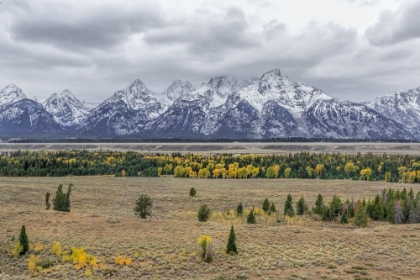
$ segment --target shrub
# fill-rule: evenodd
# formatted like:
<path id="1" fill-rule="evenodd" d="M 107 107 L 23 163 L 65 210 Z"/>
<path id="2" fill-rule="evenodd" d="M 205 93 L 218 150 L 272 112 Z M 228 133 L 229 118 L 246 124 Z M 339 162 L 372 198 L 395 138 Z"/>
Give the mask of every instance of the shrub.
<path id="1" fill-rule="evenodd" d="M 286 200 L 284 207 L 284 215 L 286 215 L 290 217 L 294 216 L 294 211 L 292 203 L 292 198 L 290 194 L 291 193 L 289 193 Z"/>
<path id="2" fill-rule="evenodd" d="M 191 188 L 189 193 L 191 197 L 194 197 L 196 194 L 196 189 L 193 187 Z"/>
<path id="3" fill-rule="evenodd" d="M 211 210 L 204 203 L 199 209 L 197 215 L 199 221 L 201 222 L 205 222 L 209 219 Z"/>
<path id="4" fill-rule="evenodd" d="M 237 207 L 236 210 L 237 215 L 240 215 L 240 217 L 243 213 L 243 207 L 242 202 L 240 202 Z"/>
<path id="5" fill-rule="evenodd" d="M 211 237 L 207 235 L 203 235 L 198 238 L 197 242 L 201 247 L 201 256 L 204 261 L 209 263 L 212 261 L 213 257 L 213 250 L 211 241 Z"/>
<path id="6" fill-rule="evenodd" d="M 23 251 L 23 248 L 19 240 L 15 243 L 15 244 L 14 248 L 11 254 L 15 257 L 19 257 L 20 256 L 22 251 Z"/>
<path id="7" fill-rule="evenodd" d="M 19 237 L 19 242 L 22 247 L 22 249 L 19 254 L 22 255 L 24 255 L 29 249 L 29 244 L 28 237 L 26 233 L 26 230 L 24 225 L 22 225 L 21 231 Z"/>
<path id="8" fill-rule="evenodd" d="M 58 256 L 62 254 L 62 250 L 60 242 L 56 242 L 52 247 L 52 250 L 53 254 L 54 254 Z"/>
<path id="9" fill-rule="evenodd" d="M 316 214 L 322 215 L 323 209 L 324 207 L 323 198 L 321 194 L 319 194 L 317 198 L 315 203 L 315 207 L 313 208 L 313 212 Z"/>
<path id="10" fill-rule="evenodd" d="M 117 256 L 115 259 L 116 264 L 129 266 L 130 264 L 131 266 L 132 260 L 133 259 L 129 258 L 125 257 L 127 256 Z"/>
<path id="11" fill-rule="evenodd" d="M 62 189 L 63 187 L 63 185 L 61 183 L 58 187 L 55 198 L 53 200 L 53 209 L 57 211 L 71 212 L 70 211 L 70 195 L 72 190 L 73 184 L 69 184 L 67 193 L 63 193 Z"/>
<path id="12" fill-rule="evenodd" d="M 48 191 L 45 196 L 45 199 L 46 209 L 49 210 L 51 205 L 50 200 L 50 194 Z"/>
<path id="13" fill-rule="evenodd" d="M 263 211 L 267 213 L 269 211 L 270 205 L 270 204 L 267 198 L 266 198 L 263 203 L 262 207 Z"/>
<path id="14" fill-rule="evenodd" d="M 93 267 L 95 269 L 97 268 L 97 264 L 96 259 L 95 257 L 86 253 L 83 247 L 82 247 L 78 249 L 74 247 L 71 250 L 71 255 L 62 257 L 62 261 L 64 262 L 68 261 L 73 263 L 78 270 L 84 268 L 89 265 Z"/>
<path id="15" fill-rule="evenodd" d="M 254 224 L 256 223 L 256 219 L 253 209 L 249 212 L 249 213 L 247 217 L 247 223 L 250 224 Z"/>
<path id="16" fill-rule="evenodd" d="M 238 254 L 236 243 L 236 237 L 234 229 L 232 224 L 228 240 L 227 248 L 226 253 L 229 254 Z"/>
<path id="17" fill-rule="evenodd" d="M 142 194 L 138 199 L 136 202 L 136 206 L 134 209 L 135 214 L 141 218 L 146 220 L 146 216 L 151 216 L 152 212 L 153 201 L 150 197 L 150 196 L 146 194 Z"/>

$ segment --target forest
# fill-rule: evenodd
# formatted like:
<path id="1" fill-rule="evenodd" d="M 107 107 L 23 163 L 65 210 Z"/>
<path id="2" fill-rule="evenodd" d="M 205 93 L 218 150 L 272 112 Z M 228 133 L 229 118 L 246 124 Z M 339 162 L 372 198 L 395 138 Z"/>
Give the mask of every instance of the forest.
<path id="1" fill-rule="evenodd" d="M 250 155 L 215 154 L 209 155 L 173 153 L 171 154 L 145 154 L 134 152 L 104 151 L 70 150 L 60 151 L 22 151 L 4 152 L 0 154 L 0 176 L 65 176 L 72 175 L 77 176 L 100 175 L 156 177 L 166 175 L 177 177 L 228 179 L 263 178 L 345 179 L 413 183 L 420 183 L 420 157 L 412 155 L 380 155 L 369 153 L 365 154 L 317 153 L 303 152 L 285 155 Z"/>

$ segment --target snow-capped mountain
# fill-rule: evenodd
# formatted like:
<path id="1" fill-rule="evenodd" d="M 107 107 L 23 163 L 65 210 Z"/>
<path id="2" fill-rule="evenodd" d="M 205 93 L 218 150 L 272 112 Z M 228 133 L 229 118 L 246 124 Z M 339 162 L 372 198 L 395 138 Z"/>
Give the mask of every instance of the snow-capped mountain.
<path id="1" fill-rule="evenodd" d="M 419 88 L 407 90 L 408 91 L 397 91 L 395 92 L 376 99 L 374 101 L 366 103 L 366 105 L 374 110 L 387 117 L 403 125 L 411 130 L 416 136 L 420 136 L 420 86 Z"/>
<path id="2" fill-rule="evenodd" d="M 29 99 L 22 99 L 18 101 L 0 106 L 0 135 L 16 136 L 17 135 L 34 135 L 45 136 L 59 133 L 63 131 L 60 125 L 56 123 L 52 115 L 45 110 L 41 104 Z"/>
<path id="3" fill-rule="evenodd" d="M 55 93 L 43 102 L 43 106 L 49 113 L 53 115 L 56 122 L 63 126 L 68 127 L 78 126 L 86 119 L 90 112 L 94 107 L 83 100 L 77 99 L 69 90 L 65 90 L 59 94 Z"/>
<path id="4" fill-rule="evenodd" d="M 89 133 L 111 135 L 115 134 L 120 135 L 132 134 L 141 131 L 147 122 L 158 117 L 162 111 L 162 107 L 156 98 L 157 94 L 147 89 L 141 80 L 137 78 L 130 86 L 123 90 L 118 91 L 112 96 L 93 109 L 88 117 L 81 126 L 81 130 L 85 133 Z"/>
<path id="5" fill-rule="evenodd" d="M 415 139 L 414 133 L 420 140 L 420 88 L 383 97 L 368 104 L 360 104 L 333 98 L 314 87 L 292 81 L 282 75 L 280 70 L 276 69 L 264 73 L 260 78 L 253 78 L 238 82 L 235 78 L 228 76 L 215 77 L 195 88 L 188 82 L 176 81 L 166 90 L 159 93 L 149 90 L 140 79 L 136 80 L 126 88 L 117 92 L 93 109 L 85 102 L 76 98 L 68 91 L 58 94 L 54 94 L 44 102 L 45 109 L 37 102 L 27 99 L 21 90 L 14 86 L 9 86 L 1 91 L 0 106 L 0 135 L 23 134 L 35 131 L 48 133 L 47 128 L 53 133 L 64 131 L 73 135 L 106 136 L 131 135 L 144 138 L 157 137 L 167 138 L 176 137 L 205 138 L 229 138 L 233 139 L 250 138 L 257 139 L 283 137 L 353 138 L 376 139 Z"/>
<path id="6" fill-rule="evenodd" d="M 0 106 L 18 101 L 27 98 L 25 94 L 23 93 L 22 89 L 18 88 L 15 84 L 11 84 L 3 88 L 0 92 Z"/>

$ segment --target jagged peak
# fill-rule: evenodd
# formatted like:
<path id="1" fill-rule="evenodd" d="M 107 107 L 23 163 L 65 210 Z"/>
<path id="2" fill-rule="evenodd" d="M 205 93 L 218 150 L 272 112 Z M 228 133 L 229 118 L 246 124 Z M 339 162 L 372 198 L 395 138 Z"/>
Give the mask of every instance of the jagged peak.
<path id="1" fill-rule="evenodd" d="M 23 93 L 22 89 L 18 87 L 13 83 L 12 83 L 8 85 L 1 90 L 2 93 L 5 93 L 16 92 L 21 95 L 23 95 Z"/>
<path id="2" fill-rule="evenodd" d="M 273 78 L 282 79 L 281 70 L 279 69 L 274 69 L 272 70 L 271 70 L 265 73 L 261 76 L 261 79 Z"/>

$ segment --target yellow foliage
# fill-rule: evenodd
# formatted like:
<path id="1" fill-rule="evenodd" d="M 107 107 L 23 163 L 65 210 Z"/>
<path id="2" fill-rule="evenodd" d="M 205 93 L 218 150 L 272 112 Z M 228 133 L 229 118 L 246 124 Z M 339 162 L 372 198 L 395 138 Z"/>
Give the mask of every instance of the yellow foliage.
<path id="1" fill-rule="evenodd" d="M 56 242 L 52 247 L 52 252 L 56 255 L 58 256 L 62 254 L 62 250 L 60 242 Z"/>
<path id="2" fill-rule="evenodd" d="M 197 241 L 197 244 L 202 245 L 204 242 L 205 240 L 206 246 L 207 247 L 209 245 L 212 239 L 210 236 L 206 235 L 203 235 L 199 237 Z"/>
<path id="3" fill-rule="evenodd" d="M 87 266 L 87 265 L 91 265 L 95 270 L 97 265 L 96 262 L 96 258 L 90 255 L 85 252 L 83 247 L 82 247 L 78 249 L 74 247 L 73 246 L 71 255 L 62 257 L 62 261 L 64 262 L 68 261 L 73 263 L 78 270 L 83 268 Z"/>
<path id="4" fill-rule="evenodd" d="M 23 246 L 21 244 L 19 240 L 18 240 L 15 245 L 13 250 L 12 253 L 13 256 L 18 257 L 23 250 Z"/>
<path id="5" fill-rule="evenodd" d="M 130 266 L 132 262 L 132 259 L 130 258 L 125 257 L 127 256 L 117 256 L 115 259 L 116 264 Z"/>
<path id="6" fill-rule="evenodd" d="M 40 258 L 32 254 L 31 254 L 28 260 L 28 270 L 33 273 L 39 272 L 42 271 L 42 267 L 38 266 L 37 265 L 37 264 L 40 260 Z"/>
<path id="7" fill-rule="evenodd" d="M 85 276 L 88 277 L 92 277 L 92 271 L 90 269 L 86 269 L 85 272 Z"/>
<path id="8" fill-rule="evenodd" d="M 44 246 L 39 242 L 37 242 L 36 244 L 35 242 L 34 249 L 33 248 L 34 252 L 38 253 L 39 252 L 42 250 L 43 250 Z"/>

